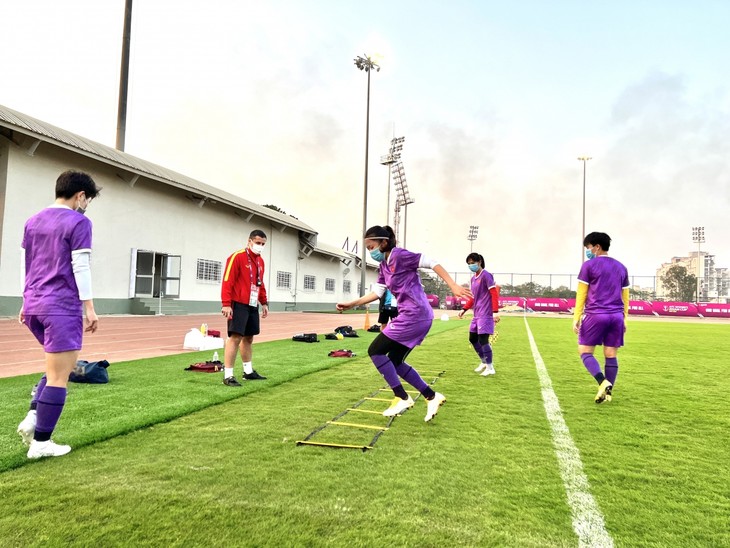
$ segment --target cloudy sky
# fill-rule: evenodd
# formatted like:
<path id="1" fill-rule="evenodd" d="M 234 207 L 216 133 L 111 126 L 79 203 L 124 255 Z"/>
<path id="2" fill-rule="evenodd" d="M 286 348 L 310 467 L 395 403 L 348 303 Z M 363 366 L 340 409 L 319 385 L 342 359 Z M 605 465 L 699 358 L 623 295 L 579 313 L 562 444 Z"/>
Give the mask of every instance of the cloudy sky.
<path id="1" fill-rule="evenodd" d="M 613 239 L 611 254 L 625 263 L 631 274 L 652 276 L 660 264 L 694 249 L 692 226 L 705 226 L 705 249 L 715 254 L 718 265 L 730 267 L 730 83 L 727 77 L 729 2 L 718 0 L 514 1 L 350 0 L 134 0 L 126 151 L 262 204 L 274 204 L 314 227 L 324 242 L 338 246 L 361 235 L 367 76 L 353 65 L 355 55 L 377 55 L 382 68 L 371 80 L 368 226 L 387 222 L 387 169 L 378 163 L 393 136 L 406 136 L 402 159 L 413 203 L 407 210 L 407 247 L 439 259 L 450 270 L 464 270 L 469 225 L 480 226 L 474 250 L 483 253 L 492 272 L 575 273 L 580 267 L 583 165 L 576 157 L 587 155 L 586 229 L 609 233 Z M 0 50 L 0 104 L 114 147 L 124 0 L 41 0 L 7 3 L 2 10 L 3 46 Z"/>

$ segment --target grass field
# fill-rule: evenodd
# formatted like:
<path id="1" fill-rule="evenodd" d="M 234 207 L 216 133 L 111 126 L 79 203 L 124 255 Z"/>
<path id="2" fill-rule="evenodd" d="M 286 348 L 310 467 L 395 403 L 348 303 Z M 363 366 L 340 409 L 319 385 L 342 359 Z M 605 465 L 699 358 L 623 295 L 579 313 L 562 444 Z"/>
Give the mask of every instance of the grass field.
<path id="1" fill-rule="evenodd" d="M 29 391 L 39 375 L 0 379 L 0 546 L 575 546 L 579 543 L 545 408 L 523 317 L 504 318 L 495 348 L 496 377 L 482 378 L 472 371 L 478 360 L 467 342 L 467 321 L 435 322 L 430 336 L 408 359 L 418 370 L 446 370 L 433 386 L 449 399 L 432 423 L 424 423 L 425 401 L 395 420 L 370 451 L 297 446 L 294 442 L 384 384 L 368 360 L 366 347 L 375 335 L 361 331 L 361 338 L 311 344 L 280 341 L 255 345 L 255 365 L 269 380 L 234 389 L 222 386 L 219 375 L 185 372 L 183 367 L 210 356 L 204 353 L 112 364 L 110 385 L 73 385 L 55 439 L 75 447 L 69 456 L 29 463 L 15 430 L 26 410 Z M 528 317 L 528 324 L 548 372 L 566 424 L 608 536 L 616 546 L 730 546 L 730 378 L 727 374 L 730 324 L 630 321 L 613 402 L 598 406 L 592 402 L 596 386 L 579 361 L 569 318 Z M 373 430 L 330 426 L 314 438 L 361 444 L 372 439 Z M 358 353 L 354 359 L 328 359 L 327 351 L 345 347 Z M 386 419 L 362 413 L 357 422 L 383 425 Z M 388 404 L 368 401 L 364 409 L 379 410 Z"/>

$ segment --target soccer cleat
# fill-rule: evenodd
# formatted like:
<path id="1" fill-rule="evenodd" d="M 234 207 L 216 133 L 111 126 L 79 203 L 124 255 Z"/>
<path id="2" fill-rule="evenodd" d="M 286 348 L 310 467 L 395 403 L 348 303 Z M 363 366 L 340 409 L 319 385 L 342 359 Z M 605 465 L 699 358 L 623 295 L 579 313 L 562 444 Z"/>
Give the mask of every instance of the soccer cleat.
<path id="1" fill-rule="evenodd" d="M 237 387 L 241 387 L 243 385 L 237 381 L 235 377 L 231 376 L 232 377 L 228 377 L 223 380 L 223 384 L 227 386 Z"/>
<path id="2" fill-rule="evenodd" d="M 483 371 L 487 366 L 487 364 L 485 363 L 480 363 L 474 370 L 475 372 L 479 373 Z"/>
<path id="3" fill-rule="evenodd" d="M 595 403 L 599 404 L 605 401 L 611 401 L 612 397 L 611 393 L 612 391 L 612 385 L 609 381 L 604 379 L 599 386 L 598 391 L 595 397 Z"/>
<path id="4" fill-rule="evenodd" d="M 243 378 L 245 380 L 265 380 L 268 378 L 259 374 L 254 370 L 253 369 L 252 373 L 244 373 Z"/>
<path id="5" fill-rule="evenodd" d="M 383 412 L 383 416 L 390 417 L 398 415 L 413 407 L 415 401 L 409 396 L 405 401 L 399 397 L 395 397 L 392 402 L 390 406 Z"/>
<path id="6" fill-rule="evenodd" d="M 27 446 L 31 444 L 34 435 L 36 424 L 36 411 L 31 409 L 21 423 L 18 425 L 17 432 L 21 436 L 23 444 Z"/>
<path id="7" fill-rule="evenodd" d="M 434 418 L 438 412 L 440 406 L 447 400 L 443 394 L 436 392 L 433 399 L 427 401 L 427 413 L 424 420 L 426 422 L 428 422 Z"/>
<path id="8" fill-rule="evenodd" d="M 63 456 L 71 451 L 71 447 L 67 445 L 61 445 L 57 444 L 51 440 L 41 441 L 33 440 L 30 445 L 27 455 L 28 459 L 37 459 L 45 457 L 52 457 Z"/>
<path id="9" fill-rule="evenodd" d="M 485 369 L 483 373 L 481 373 L 481 376 L 485 376 L 495 375 L 496 373 L 493 364 L 487 364 Z"/>

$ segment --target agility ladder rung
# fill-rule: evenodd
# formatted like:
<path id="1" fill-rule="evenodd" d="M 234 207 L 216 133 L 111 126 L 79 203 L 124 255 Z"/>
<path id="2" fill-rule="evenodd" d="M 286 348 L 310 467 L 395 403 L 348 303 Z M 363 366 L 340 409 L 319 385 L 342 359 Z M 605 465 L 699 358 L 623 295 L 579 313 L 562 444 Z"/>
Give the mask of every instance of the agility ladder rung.
<path id="1" fill-rule="evenodd" d="M 327 421 L 327 424 L 343 426 L 360 428 L 376 430 L 380 430 L 382 431 L 389 429 L 386 427 L 367 425 L 352 423 L 337 421 Z"/>
<path id="2" fill-rule="evenodd" d="M 390 387 L 386 388 L 381 388 L 380 387 L 379 392 L 383 392 L 392 391 L 392 388 L 388 388 Z M 407 394 L 414 395 L 420 394 L 420 392 L 416 391 L 406 391 Z"/>
<path id="3" fill-rule="evenodd" d="M 392 400 L 393 399 L 377 398 L 371 397 L 367 397 L 363 400 L 372 401 L 391 402 Z"/>
<path id="4" fill-rule="evenodd" d="M 348 448 L 352 448 L 364 450 L 373 448 L 369 445 L 356 445 L 340 444 L 323 442 L 301 441 L 297 441 L 297 445 L 310 445 L 331 447 Z"/>
<path id="5" fill-rule="evenodd" d="M 348 408 L 347 410 L 352 412 L 356 412 L 370 414 L 382 415 L 382 412 L 377 411 L 367 410 L 356 408 Z"/>

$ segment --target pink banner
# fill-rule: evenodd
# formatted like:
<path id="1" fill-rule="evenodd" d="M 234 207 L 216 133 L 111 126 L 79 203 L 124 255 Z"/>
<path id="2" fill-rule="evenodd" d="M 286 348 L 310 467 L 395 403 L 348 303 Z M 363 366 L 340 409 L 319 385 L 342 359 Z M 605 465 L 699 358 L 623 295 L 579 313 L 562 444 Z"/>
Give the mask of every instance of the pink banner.
<path id="1" fill-rule="evenodd" d="M 699 303 L 698 308 L 699 314 L 706 317 L 713 317 L 730 318 L 730 304 L 719 303 L 715 304 L 711 303 Z"/>
<path id="2" fill-rule="evenodd" d="M 651 302 L 643 301 L 635 301 L 631 300 L 629 306 L 629 315 L 654 315 Z"/>
<path id="3" fill-rule="evenodd" d="M 427 299 L 429 303 L 432 308 L 438 308 L 440 304 L 440 300 L 438 296 L 439 295 L 431 294 L 426 294 Z"/>
<path id="4" fill-rule="evenodd" d="M 545 298 L 540 297 L 536 298 L 528 298 L 528 307 L 535 311 L 556 312 L 569 312 L 570 306 L 567 299 L 563 298 Z"/>
<path id="5" fill-rule="evenodd" d="M 680 302 L 652 302 L 652 311 L 663 316 L 698 316 L 698 311 L 697 307 L 694 303 Z"/>

